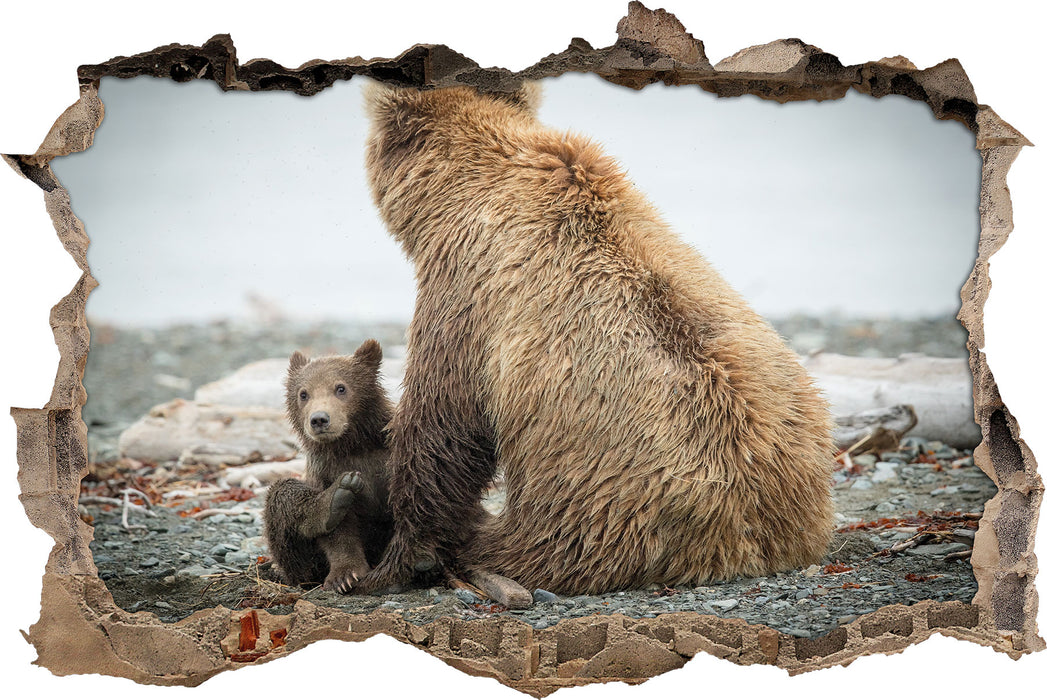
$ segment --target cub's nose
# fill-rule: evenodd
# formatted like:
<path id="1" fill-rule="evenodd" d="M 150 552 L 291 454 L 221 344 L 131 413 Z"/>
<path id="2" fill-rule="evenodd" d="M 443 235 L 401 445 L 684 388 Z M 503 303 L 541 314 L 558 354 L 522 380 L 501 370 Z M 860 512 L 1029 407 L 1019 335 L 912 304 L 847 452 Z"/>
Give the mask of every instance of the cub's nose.
<path id="1" fill-rule="evenodd" d="M 330 423 L 330 418 L 328 413 L 323 411 L 317 411 L 310 415 L 310 425 L 313 430 L 317 431 L 321 431 L 327 428 Z"/>

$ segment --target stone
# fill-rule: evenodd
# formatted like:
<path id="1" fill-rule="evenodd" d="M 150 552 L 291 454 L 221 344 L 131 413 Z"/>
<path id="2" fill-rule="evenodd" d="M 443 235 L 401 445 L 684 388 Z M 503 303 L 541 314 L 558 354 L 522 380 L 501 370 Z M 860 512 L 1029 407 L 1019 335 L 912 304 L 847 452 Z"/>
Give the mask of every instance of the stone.
<path id="1" fill-rule="evenodd" d="M 248 565 L 254 558 L 247 553 L 242 551 L 237 551 L 233 552 L 228 552 L 225 556 L 224 560 L 227 564 L 240 567 Z"/>
<path id="2" fill-rule="evenodd" d="M 208 552 L 211 556 L 218 557 L 226 555 L 227 553 L 237 551 L 238 547 L 234 545 L 226 543 L 221 543 L 212 547 Z"/>
<path id="3" fill-rule="evenodd" d="M 863 476 L 855 479 L 851 486 L 851 490 L 867 490 L 873 488 L 873 482 L 869 477 Z"/>
<path id="4" fill-rule="evenodd" d="M 949 542 L 947 543 L 919 545 L 910 549 L 909 553 L 914 555 L 935 556 L 944 556 L 951 553 L 965 551 L 970 548 L 968 545 L 957 542 Z"/>
<path id="5" fill-rule="evenodd" d="M 533 590 L 532 595 L 534 602 L 549 603 L 559 600 L 559 597 L 553 593 L 540 588 Z"/>
<path id="6" fill-rule="evenodd" d="M 480 603 L 481 599 L 474 593 L 467 589 L 459 588 L 454 591 L 455 595 L 459 600 L 468 605 Z"/>
<path id="7" fill-rule="evenodd" d="M 898 480 L 897 467 L 896 463 L 887 461 L 881 461 L 876 463 L 875 470 L 870 477 L 873 483 L 882 483 Z"/>
<path id="8" fill-rule="evenodd" d="M 868 468 L 875 466 L 878 459 L 875 454 L 866 453 L 852 457 L 852 462 L 857 465 Z"/>

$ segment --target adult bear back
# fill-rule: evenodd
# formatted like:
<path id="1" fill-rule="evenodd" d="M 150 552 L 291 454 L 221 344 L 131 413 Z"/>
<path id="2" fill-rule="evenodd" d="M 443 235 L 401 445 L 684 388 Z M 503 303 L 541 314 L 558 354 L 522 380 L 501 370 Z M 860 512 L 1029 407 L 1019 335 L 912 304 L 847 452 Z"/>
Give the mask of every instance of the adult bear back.
<path id="1" fill-rule="evenodd" d="M 415 562 L 435 559 L 446 566 L 483 569 L 562 594 L 594 593 L 660 584 L 681 585 L 772 573 L 818 562 L 826 550 L 834 524 L 830 485 L 832 450 L 829 409 L 793 352 L 694 249 L 682 242 L 600 146 L 583 137 L 546 128 L 535 118 L 536 86 L 506 95 L 459 88 L 422 91 L 372 85 L 366 95 L 371 124 L 366 163 L 374 199 L 384 221 L 416 268 L 417 302 L 409 332 L 403 396 L 391 424 L 391 501 L 397 528 L 385 557 L 368 582 L 376 587 L 407 579 Z M 507 494 L 502 514 L 487 517 L 478 499 L 497 468 L 504 470 Z"/>

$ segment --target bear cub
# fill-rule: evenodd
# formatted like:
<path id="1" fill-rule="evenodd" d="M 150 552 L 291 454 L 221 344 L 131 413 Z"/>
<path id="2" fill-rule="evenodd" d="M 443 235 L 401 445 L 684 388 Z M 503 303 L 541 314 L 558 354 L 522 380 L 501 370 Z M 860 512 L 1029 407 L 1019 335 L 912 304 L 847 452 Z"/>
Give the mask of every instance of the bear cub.
<path id="1" fill-rule="evenodd" d="M 383 351 L 374 339 L 365 341 L 352 356 L 327 356 L 310 360 L 298 350 L 291 356 L 286 381 L 287 416 L 307 458 L 303 479 L 282 479 L 269 488 L 264 514 L 266 535 L 272 560 L 287 583 L 294 585 L 323 582 L 323 588 L 345 594 L 380 560 L 394 527 L 388 501 L 387 426 L 394 409 L 377 377 Z"/>

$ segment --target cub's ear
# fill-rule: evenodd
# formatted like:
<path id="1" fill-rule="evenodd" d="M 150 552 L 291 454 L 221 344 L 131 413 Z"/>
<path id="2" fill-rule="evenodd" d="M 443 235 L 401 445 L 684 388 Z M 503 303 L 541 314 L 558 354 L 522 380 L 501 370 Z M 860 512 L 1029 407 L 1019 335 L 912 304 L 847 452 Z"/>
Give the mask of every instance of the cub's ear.
<path id="1" fill-rule="evenodd" d="M 295 351 L 292 355 L 290 359 L 288 374 L 293 375 L 296 373 L 309 362 L 308 356 L 299 351 Z"/>
<path id="2" fill-rule="evenodd" d="M 381 347 L 377 340 L 371 339 L 367 339 L 355 352 L 353 357 L 362 363 L 373 366 L 377 368 L 382 359 L 382 352 Z"/>

